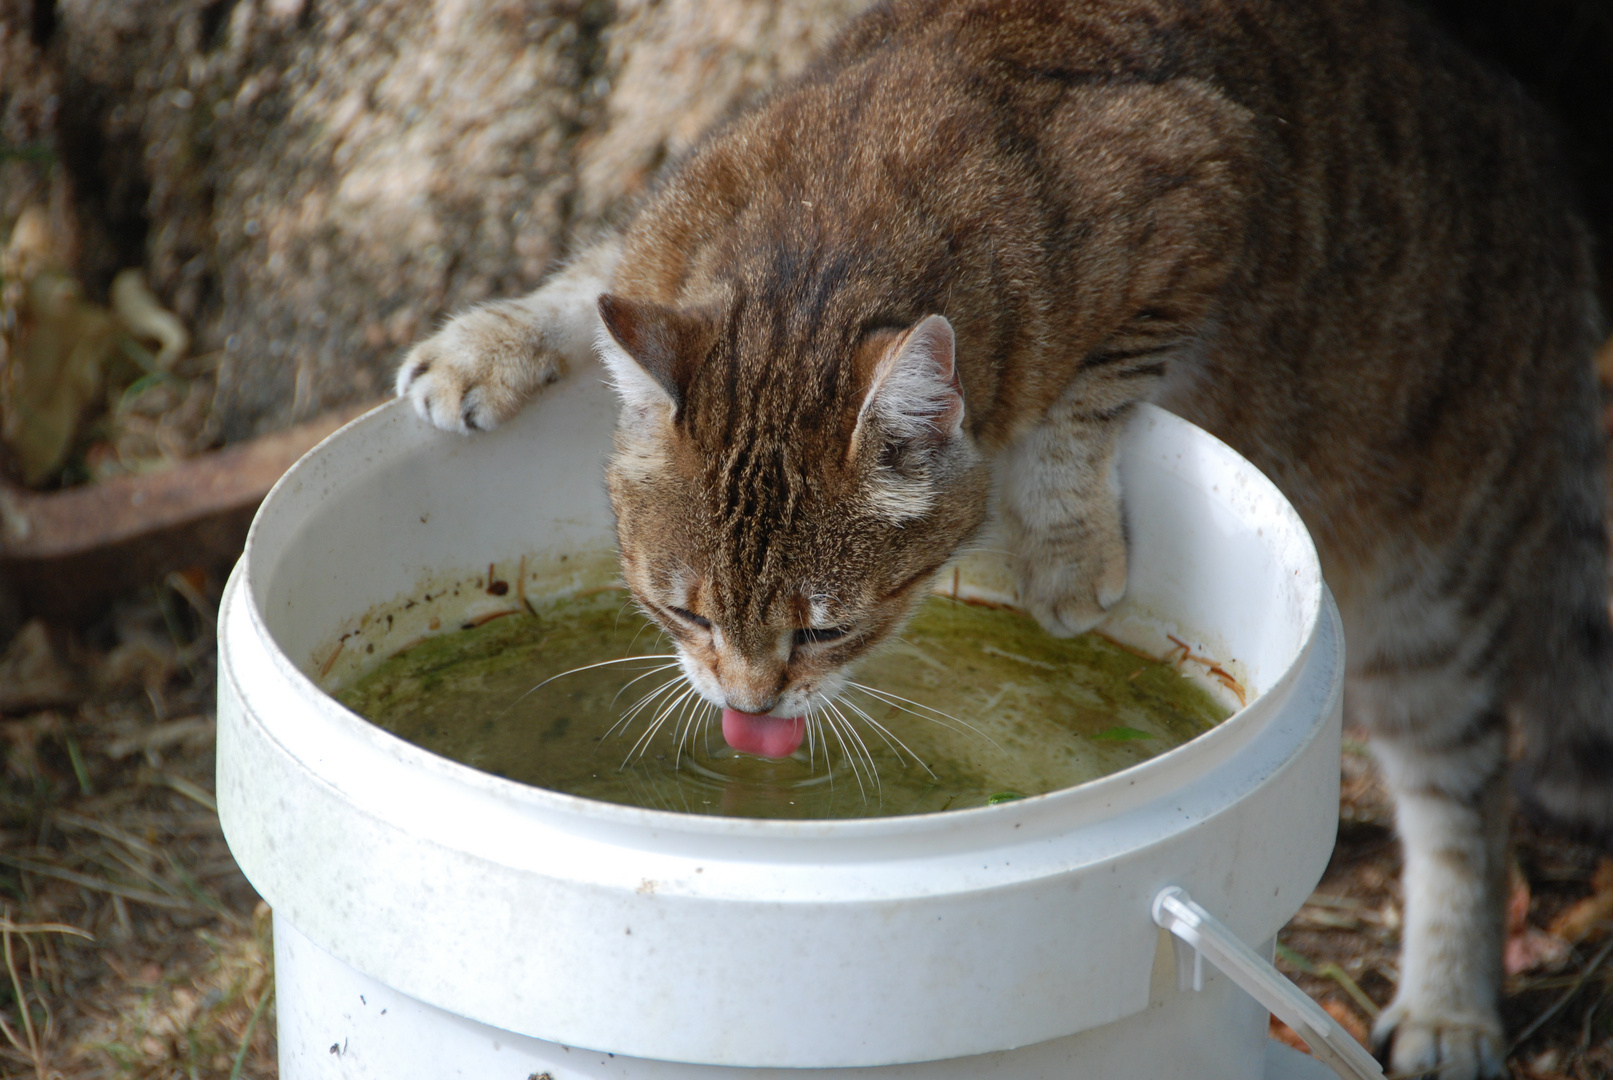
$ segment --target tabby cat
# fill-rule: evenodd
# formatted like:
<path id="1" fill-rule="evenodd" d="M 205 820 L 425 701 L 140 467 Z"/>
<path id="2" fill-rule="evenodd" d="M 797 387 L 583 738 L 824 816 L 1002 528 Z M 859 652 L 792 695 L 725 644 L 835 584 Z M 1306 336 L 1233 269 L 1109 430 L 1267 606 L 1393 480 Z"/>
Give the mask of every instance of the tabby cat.
<path id="1" fill-rule="evenodd" d="M 793 745 L 781 727 L 842 687 L 846 666 L 897 630 L 943 562 L 976 534 L 995 498 L 1027 606 L 1054 635 L 1090 628 L 1125 591 L 1127 550 L 1115 466 L 1117 436 L 1136 402 L 1155 401 L 1224 438 L 1280 484 L 1313 531 L 1348 630 L 1348 710 L 1366 727 L 1394 798 L 1406 857 L 1404 953 L 1398 995 L 1377 1024 L 1394 1068 L 1457 1080 L 1502 1075 L 1505 1044 L 1498 1013 L 1507 853 L 1509 724 L 1520 734 L 1518 788 L 1536 809 L 1596 829 L 1613 825 L 1613 630 L 1608 613 L 1602 443 L 1590 356 L 1603 331 L 1587 246 L 1542 121 L 1517 88 L 1460 52 L 1415 14 L 1380 0 L 893 0 L 860 16 L 805 76 L 720 129 L 670 171 L 617 237 L 590 249 L 529 296 L 470 309 L 407 354 L 396 385 L 438 427 L 487 430 L 598 350 L 622 401 L 616 453 L 608 474 L 626 579 L 639 601 L 676 641 L 688 679 L 723 712 L 730 738 Z"/>

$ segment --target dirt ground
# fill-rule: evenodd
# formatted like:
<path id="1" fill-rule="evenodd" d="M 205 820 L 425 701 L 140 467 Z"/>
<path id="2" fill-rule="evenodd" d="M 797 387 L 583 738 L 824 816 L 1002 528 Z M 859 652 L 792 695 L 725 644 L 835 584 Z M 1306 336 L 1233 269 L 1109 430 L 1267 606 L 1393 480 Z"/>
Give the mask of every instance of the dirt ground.
<path id="1" fill-rule="evenodd" d="M 0 740 L 5 756 L 0 805 L 0 926 L 6 972 L 0 974 L 0 1076 L 95 1078 L 263 1078 L 276 1076 L 269 913 L 228 855 L 213 802 L 214 678 L 213 604 L 219 583 L 176 573 L 168 581 L 120 602 L 89 632 L 72 636 L 48 633 L 38 622 L 27 625 L 0 659 Z"/>
<path id="2" fill-rule="evenodd" d="M 72 636 L 29 625 L 0 656 L 0 742 L 6 756 L 0 791 L 0 1022 L 0 1076 L 73 1080 L 267 1080 L 277 1075 L 269 912 L 228 856 L 213 801 L 215 654 L 211 627 L 219 582 L 180 574 L 118 603 L 92 630 Z M 1515 1039 L 1509 1064 L 1518 1080 L 1613 1077 L 1613 962 L 1613 864 L 1603 850 L 1519 823 L 1506 1016 Z M 1394 990 L 1402 897 L 1389 807 L 1360 739 L 1346 737 L 1338 848 L 1317 891 L 1280 937 L 1279 966 L 1361 1037 Z"/>
<path id="3" fill-rule="evenodd" d="M 1606 1008 L 1613 985 L 1607 934 L 1613 927 L 1613 863 L 1605 848 L 1545 830 L 1519 817 L 1514 826 L 1516 863 L 1509 915 L 1508 969 L 1503 1010 L 1511 1040 L 1508 1063 L 1516 1080 L 1602 1080 L 1613 1075 L 1613 1009 Z M 1399 878 L 1401 854 L 1393 832 L 1392 808 L 1359 733 L 1346 732 L 1338 840 L 1330 865 L 1309 901 L 1279 935 L 1278 966 L 1364 1043 L 1377 1012 L 1392 999 L 1398 980 L 1397 958 L 1403 899 Z M 1279 1030 L 1273 1033 L 1296 1046 L 1292 1033 Z"/>

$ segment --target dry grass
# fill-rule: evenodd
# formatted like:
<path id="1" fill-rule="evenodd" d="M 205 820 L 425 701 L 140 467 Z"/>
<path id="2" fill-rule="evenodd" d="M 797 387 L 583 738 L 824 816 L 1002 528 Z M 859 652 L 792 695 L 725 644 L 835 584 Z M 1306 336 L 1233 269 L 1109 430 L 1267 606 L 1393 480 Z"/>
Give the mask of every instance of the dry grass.
<path id="1" fill-rule="evenodd" d="M 216 583 L 177 575 L 162 586 L 120 603 L 94 630 L 70 638 L 35 626 L 14 640 L 0 664 L 0 743 L 6 758 L 0 785 L 0 947 L 0 1077 L 73 1080 L 270 1080 L 277 1075 L 269 914 L 240 873 L 223 843 L 213 802 L 214 660 L 211 605 Z M 1613 1076 L 1613 969 L 1600 907 L 1580 902 L 1605 892 L 1613 918 L 1613 862 L 1596 875 L 1603 851 L 1519 824 L 1520 919 L 1539 937 L 1570 909 L 1593 915 L 1564 956 L 1509 979 L 1506 1010 L 1511 1032 L 1530 1032 L 1510 1060 L 1516 1080 L 1586 1080 Z M 1395 990 L 1402 899 L 1389 804 L 1360 741 L 1346 739 L 1339 846 L 1316 894 L 1281 935 L 1279 965 L 1338 1018 L 1361 1035 Z"/>
<path id="2" fill-rule="evenodd" d="M 210 583 L 177 576 L 161 587 L 122 603 L 94 630 L 72 639 L 33 628 L 10 649 L 0 726 L 5 765 L 0 797 L 0 904 L 7 905 L 8 979 L 0 976 L 1 1076 L 134 1080 L 270 1078 L 276 1076 L 269 915 L 228 854 L 213 803 L 214 664 Z"/>

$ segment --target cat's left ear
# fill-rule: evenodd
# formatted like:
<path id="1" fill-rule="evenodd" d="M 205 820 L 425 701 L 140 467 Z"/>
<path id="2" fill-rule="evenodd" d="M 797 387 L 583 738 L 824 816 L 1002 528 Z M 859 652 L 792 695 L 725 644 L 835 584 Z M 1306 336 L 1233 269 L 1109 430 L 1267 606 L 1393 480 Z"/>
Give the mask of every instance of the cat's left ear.
<path id="1" fill-rule="evenodd" d="M 936 449 L 961 435 L 965 404 L 956 367 L 956 343 L 951 323 L 941 315 L 927 316 L 890 344 L 874 366 L 848 452 L 854 458 L 873 426 L 884 440 Z"/>
<path id="2" fill-rule="evenodd" d="M 650 302 L 607 294 L 600 295 L 597 304 L 605 332 L 600 335 L 596 346 L 627 411 L 639 415 L 668 409 L 674 419 L 684 407 L 690 379 L 710 343 L 710 325 L 698 316 Z"/>

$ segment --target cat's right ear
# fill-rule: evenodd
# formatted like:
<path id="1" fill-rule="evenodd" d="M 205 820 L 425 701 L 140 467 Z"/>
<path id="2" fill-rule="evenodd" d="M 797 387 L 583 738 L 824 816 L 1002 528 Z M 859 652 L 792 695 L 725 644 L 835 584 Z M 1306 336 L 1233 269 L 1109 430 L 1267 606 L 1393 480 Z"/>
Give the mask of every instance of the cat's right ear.
<path id="1" fill-rule="evenodd" d="M 596 348 L 629 415 L 643 417 L 665 412 L 675 419 L 685 404 L 690 379 L 708 343 L 709 327 L 698 317 L 651 302 L 607 294 L 600 295 L 597 304 L 603 327 Z"/>
<path id="2" fill-rule="evenodd" d="M 879 346 L 848 450 L 848 461 L 854 461 L 872 441 L 878 444 L 877 465 L 869 475 L 866 496 L 870 507 L 896 526 L 930 512 L 943 474 L 978 458 L 963 429 L 964 401 L 956 363 L 955 337 L 950 323 L 942 316 L 931 314 L 902 334 L 891 335 Z"/>
<path id="3" fill-rule="evenodd" d="M 848 454 L 854 458 L 873 426 L 884 439 L 933 448 L 946 444 L 962 433 L 964 402 L 956 365 L 954 332 L 946 317 L 930 314 L 889 344 L 872 369 Z"/>

